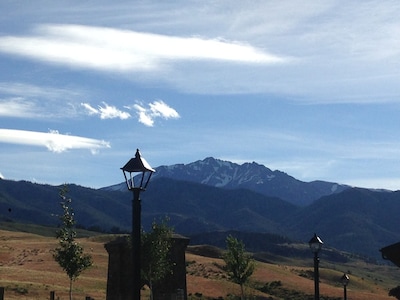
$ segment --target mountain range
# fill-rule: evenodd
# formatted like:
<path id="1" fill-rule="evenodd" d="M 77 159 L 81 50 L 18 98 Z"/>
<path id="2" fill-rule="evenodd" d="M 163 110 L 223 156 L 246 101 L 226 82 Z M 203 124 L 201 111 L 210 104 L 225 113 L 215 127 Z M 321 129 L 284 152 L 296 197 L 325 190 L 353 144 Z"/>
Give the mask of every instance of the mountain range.
<path id="1" fill-rule="evenodd" d="M 176 180 L 193 182 L 226 189 L 247 189 L 268 196 L 277 197 L 281 199 L 297 205 L 307 205 L 323 196 L 338 193 L 349 188 L 349 186 L 331 182 L 321 181 L 303 182 L 283 172 L 277 170 L 273 171 L 263 165 L 255 163 L 257 162 L 238 164 L 209 157 L 206 159 L 187 164 L 177 164 L 169 166 L 163 166 L 157 167 L 152 179 L 163 178 L 170 178 Z M 126 185 L 123 183 L 114 186 L 103 188 L 106 190 L 126 190 Z"/>
<path id="2" fill-rule="evenodd" d="M 351 187 L 335 183 L 320 181 L 309 183 L 302 182 L 280 171 L 272 171 L 265 167 L 254 162 L 241 165 L 210 158 L 189 164 L 158 167 L 146 191 L 141 194 L 142 204 L 142 223 L 145 230 L 155 220 L 168 216 L 170 224 L 176 232 L 193 238 L 202 235 L 202 242 L 215 243 L 216 232 L 237 231 L 255 238 L 279 236 L 294 242 L 307 242 L 315 232 L 321 237 L 326 246 L 379 259 L 379 249 L 400 239 L 398 211 L 400 211 L 400 192 L 371 190 Z M 72 204 L 79 226 L 93 230 L 112 232 L 129 232 L 131 227 L 132 194 L 126 190 L 126 184 L 122 183 L 100 189 L 92 189 L 73 184 L 68 185 L 68 195 L 72 200 Z M 62 213 L 59 195 L 60 187 L 21 181 L 0 180 L 0 219 L 9 222 L 22 222 L 53 226 L 60 223 L 57 215 Z M 259 245 L 266 241 L 254 241 L 250 244 Z"/>

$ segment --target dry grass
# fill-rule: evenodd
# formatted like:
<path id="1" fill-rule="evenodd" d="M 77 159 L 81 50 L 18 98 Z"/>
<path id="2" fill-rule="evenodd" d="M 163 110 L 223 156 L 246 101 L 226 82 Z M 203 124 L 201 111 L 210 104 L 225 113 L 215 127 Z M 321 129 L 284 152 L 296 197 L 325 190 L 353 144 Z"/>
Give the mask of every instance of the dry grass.
<path id="1" fill-rule="evenodd" d="M 61 299 L 67 299 L 69 283 L 69 278 L 54 260 L 52 256 L 52 252 L 57 246 L 57 240 L 54 238 L 49 238 L 31 234 L 7 231 L 0 231 L 0 285 L 5 287 L 5 299 L 49 299 L 50 291 L 55 291 L 57 296 Z M 79 240 L 85 248 L 85 251 L 92 255 L 95 263 L 93 267 L 81 274 L 81 275 L 74 284 L 74 294 L 77 299 L 85 299 L 86 294 L 96 299 L 105 299 L 108 255 L 102 243 L 90 241 L 90 239 Z"/>
<path id="2" fill-rule="evenodd" d="M 56 291 L 56 296 L 62 299 L 67 299 L 69 280 L 64 272 L 52 258 L 52 251 L 57 245 L 57 239 L 32 234 L 0 230 L 0 286 L 5 287 L 5 300 L 18 299 L 22 300 L 35 299 L 49 299 L 50 291 Z M 321 262 L 321 279 L 320 290 L 321 295 L 336 297 L 343 297 L 343 287 L 337 282 L 345 270 L 351 270 L 351 279 L 348 289 L 348 298 L 354 300 L 366 300 L 395 299 L 388 296 L 388 289 L 396 286 L 398 281 L 397 269 L 393 267 L 362 264 L 341 266 L 328 265 L 324 266 Z M 193 295 L 214 298 L 225 297 L 229 294 L 239 294 L 239 287 L 228 281 L 225 273 L 221 268 L 223 261 L 217 258 L 212 258 L 186 253 L 188 294 L 196 299 Z M 106 289 L 108 255 L 104 247 L 104 243 L 109 237 L 103 239 L 97 238 L 85 238 L 79 240 L 87 252 L 93 256 L 94 266 L 83 273 L 74 284 L 74 299 L 84 299 L 88 295 L 95 299 L 105 299 Z M 252 277 L 252 281 L 262 284 L 269 282 L 280 281 L 283 288 L 290 290 L 300 290 L 307 294 L 313 294 L 313 281 L 309 275 L 312 267 L 304 267 L 262 263 L 258 262 L 255 273 Z M 245 289 L 248 295 L 269 296 L 249 287 Z"/>
<path id="3" fill-rule="evenodd" d="M 225 273 L 218 267 L 223 265 L 223 260 L 199 256 L 187 253 L 186 258 L 189 264 L 187 269 L 188 273 L 188 293 L 193 294 L 198 293 L 215 299 L 221 297 L 225 298 L 229 294 L 240 294 L 239 287 L 227 281 Z M 306 294 L 313 295 L 314 291 L 314 284 L 312 276 L 304 276 L 311 273 L 312 268 L 308 267 L 297 267 L 262 263 L 258 262 L 255 272 L 252 277 L 252 281 L 264 284 L 269 282 L 280 281 L 283 288 L 290 290 L 296 290 L 301 291 Z M 388 289 L 395 286 L 389 287 L 382 283 L 379 286 L 374 280 L 361 278 L 355 275 L 351 275 L 351 281 L 348 287 L 348 299 L 357 300 L 367 300 L 394 299 L 388 296 Z M 343 297 L 343 286 L 337 281 L 344 273 L 336 270 L 320 268 L 320 295 L 341 298 Z M 268 297 L 272 295 L 264 294 L 247 286 L 246 291 L 247 295 Z"/>

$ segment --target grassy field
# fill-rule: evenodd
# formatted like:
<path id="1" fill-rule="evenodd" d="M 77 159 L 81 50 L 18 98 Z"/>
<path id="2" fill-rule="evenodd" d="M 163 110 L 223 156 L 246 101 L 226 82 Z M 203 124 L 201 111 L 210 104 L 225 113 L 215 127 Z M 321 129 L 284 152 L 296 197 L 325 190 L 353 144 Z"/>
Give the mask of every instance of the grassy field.
<path id="1" fill-rule="evenodd" d="M 69 282 L 65 273 L 52 258 L 52 251 L 57 245 L 57 240 L 51 236 L 51 230 L 46 234 L 38 227 L 40 235 L 8 230 L 0 230 L 0 286 L 5 287 L 5 299 L 49 299 L 50 291 L 55 291 L 60 300 L 68 298 L 68 290 Z M 320 291 L 321 296 L 328 296 L 332 299 L 341 299 L 343 295 L 343 288 L 338 279 L 346 272 L 350 273 L 350 282 L 348 288 L 348 300 L 366 300 L 395 299 L 388 296 L 388 290 L 400 284 L 400 272 L 397 267 L 374 265 L 356 261 L 342 266 L 321 262 L 320 274 L 321 278 Z M 250 284 L 245 293 L 254 299 L 258 296 L 268 299 L 307 299 L 305 295 L 313 295 L 312 262 L 312 256 L 308 262 L 294 261 L 290 264 L 284 263 L 265 263 L 257 262 L 257 267 Z M 232 299 L 226 295 L 239 294 L 239 287 L 228 281 L 225 273 L 222 269 L 223 261 L 220 259 L 202 256 L 189 251 L 186 255 L 187 267 L 187 280 L 189 299 Z M 110 240 L 113 236 L 93 236 L 79 239 L 85 250 L 93 256 L 94 262 L 93 267 L 83 273 L 74 284 L 74 299 L 84 299 L 86 295 L 96 299 L 105 299 L 106 289 L 108 255 L 104 247 L 104 243 Z"/>

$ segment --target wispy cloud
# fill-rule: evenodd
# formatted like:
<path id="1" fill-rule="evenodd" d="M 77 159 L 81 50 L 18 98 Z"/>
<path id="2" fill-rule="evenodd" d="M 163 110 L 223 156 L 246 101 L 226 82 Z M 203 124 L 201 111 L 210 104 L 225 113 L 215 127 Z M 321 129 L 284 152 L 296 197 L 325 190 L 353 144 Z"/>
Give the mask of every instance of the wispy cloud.
<path id="1" fill-rule="evenodd" d="M 138 118 L 138 121 L 143 124 L 150 127 L 154 126 L 155 119 L 160 118 L 167 120 L 170 119 L 177 119 L 181 117 L 178 112 L 163 101 L 161 100 L 157 100 L 150 103 L 146 104 L 139 102 L 133 105 L 127 106 L 123 106 L 129 110 L 134 110 Z M 113 119 L 118 118 L 122 120 L 130 119 L 132 117 L 130 113 L 126 111 L 121 110 L 114 106 L 109 105 L 105 102 L 102 102 L 102 104 L 95 107 L 88 103 L 81 103 L 81 105 L 85 110 L 88 115 L 94 115 L 98 116 L 102 119 Z"/>
<path id="2" fill-rule="evenodd" d="M 179 114 L 176 110 L 172 108 L 162 101 L 158 100 L 148 104 L 148 107 L 145 107 L 143 103 L 138 103 L 133 106 L 137 113 L 139 118 L 139 122 L 147 126 L 152 127 L 156 118 L 171 119 L 175 119 L 180 118 Z"/>
<path id="3" fill-rule="evenodd" d="M 89 115 L 99 115 L 101 119 L 111 119 L 118 118 L 122 120 L 128 119 L 132 116 L 127 112 L 120 110 L 114 106 L 111 106 L 104 102 L 102 102 L 102 106 L 100 105 L 96 108 L 92 106 L 88 103 L 81 103 L 81 104 L 86 110 Z"/>
<path id="4" fill-rule="evenodd" d="M 27 83 L 19 82 L 0 82 L 0 94 L 17 95 L 23 97 L 41 98 L 50 99 L 55 98 L 59 99 L 61 96 L 64 99 L 79 95 L 79 92 L 65 89 L 61 88 L 56 88 L 49 86 L 39 86 Z"/>
<path id="5" fill-rule="evenodd" d="M 53 117 L 62 117 L 64 118 L 76 114 L 73 102 L 82 95 L 79 91 L 67 89 L 50 87 L 51 86 L 40 86 L 18 82 L 0 82 L 0 116 L 6 117 L 10 117 L 39 119 Z"/>
<path id="6" fill-rule="evenodd" d="M 0 129 L 0 143 L 6 143 L 46 147 L 50 152 L 60 153 L 74 149 L 89 149 L 94 155 L 99 149 L 106 148 L 110 148 L 110 144 L 106 141 L 76 136 L 60 134 L 55 129 L 47 133 L 41 132 L 19 130 L 7 129 Z"/>
<path id="7" fill-rule="evenodd" d="M 41 113 L 37 109 L 35 103 L 31 101 L 27 101 L 23 99 L 19 98 L 9 98 L 1 99 L 0 97 L 0 116 L 5 117 L 29 118 L 33 118 Z"/>
<path id="8" fill-rule="evenodd" d="M 271 54 L 247 44 L 234 41 L 227 41 L 219 39 L 207 39 L 199 37 L 179 37 L 99 27 L 94 27 L 78 25 L 41 25 L 32 36 L 0 36 L 0 51 L 14 55 L 18 55 L 47 62 L 82 68 L 122 72 L 131 71 L 155 71 L 175 61 L 186 60 L 213 60 L 255 64 L 273 64 L 285 62 L 286 58 Z"/>

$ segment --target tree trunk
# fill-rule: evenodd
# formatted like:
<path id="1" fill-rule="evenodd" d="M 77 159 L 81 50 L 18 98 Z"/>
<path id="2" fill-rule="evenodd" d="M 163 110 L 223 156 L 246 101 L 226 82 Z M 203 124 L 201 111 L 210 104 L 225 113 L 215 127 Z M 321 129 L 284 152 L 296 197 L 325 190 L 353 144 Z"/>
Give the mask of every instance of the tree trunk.
<path id="1" fill-rule="evenodd" d="M 71 278 L 70 282 L 69 295 L 69 300 L 73 300 L 72 297 L 72 289 L 73 281 Z"/>
<path id="2" fill-rule="evenodd" d="M 153 285 L 151 279 L 149 282 L 150 296 L 150 300 L 153 300 L 154 295 L 153 294 Z"/>

